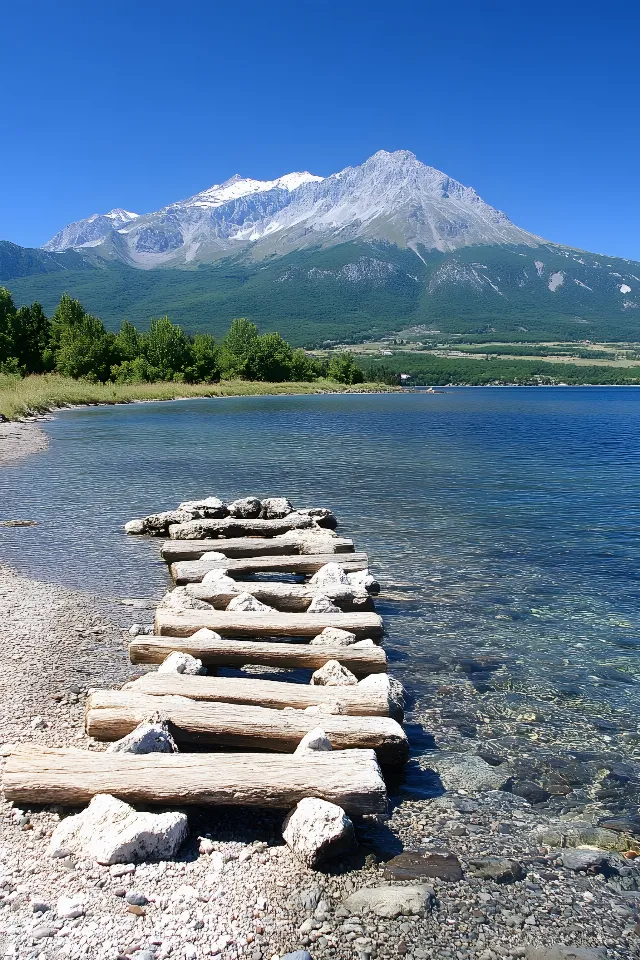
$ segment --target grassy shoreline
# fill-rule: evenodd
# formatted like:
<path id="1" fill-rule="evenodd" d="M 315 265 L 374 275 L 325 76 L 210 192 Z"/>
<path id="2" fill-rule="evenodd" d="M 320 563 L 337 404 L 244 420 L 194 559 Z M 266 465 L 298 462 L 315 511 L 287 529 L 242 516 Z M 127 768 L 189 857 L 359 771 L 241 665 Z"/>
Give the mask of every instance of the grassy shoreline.
<path id="1" fill-rule="evenodd" d="M 366 383 L 350 386 L 327 380 L 277 383 L 238 381 L 224 381 L 208 384 L 192 384 L 169 382 L 131 384 L 95 383 L 68 378 L 55 374 L 42 374 L 19 378 L 0 374 L 0 417 L 10 421 L 60 408 L 87 405 L 107 405 L 147 401 L 164 401 L 197 397 L 219 397 L 302 394 L 394 392 L 395 388 L 379 383 Z"/>

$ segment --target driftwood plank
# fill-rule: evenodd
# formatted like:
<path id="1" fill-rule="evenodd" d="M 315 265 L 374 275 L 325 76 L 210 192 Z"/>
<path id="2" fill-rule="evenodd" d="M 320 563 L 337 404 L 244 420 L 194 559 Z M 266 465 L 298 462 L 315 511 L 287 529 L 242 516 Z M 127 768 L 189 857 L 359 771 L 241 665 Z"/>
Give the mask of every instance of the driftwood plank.
<path id="1" fill-rule="evenodd" d="M 281 535 L 291 530 L 306 529 L 319 530 L 318 526 L 310 516 L 294 512 L 281 519 L 237 519 L 233 518 L 215 519 L 197 519 L 170 525 L 169 532 L 171 539 L 186 540 L 194 540 L 224 537 L 244 537 L 249 536 L 272 537 Z"/>
<path id="2" fill-rule="evenodd" d="M 161 697 L 139 694 L 129 691 L 105 691 L 95 691 L 87 698 L 85 720 L 86 731 L 89 736 L 105 741 L 119 740 L 151 717 L 158 715 L 169 723 L 171 732 L 176 742 L 288 753 L 294 752 L 304 735 L 319 725 L 318 716 L 299 710 L 282 710 L 243 704 L 195 701 L 178 696 Z M 335 750 L 359 748 L 375 749 L 381 763 L 396 764 L 405 762 L 408 756 L 408 740 L 401 726 L 390 717 L 322 715 L 321 724 Z"/>
<path id="3" fill-rule="evenodd" d="M 288 683 L 268 679 L 225 677 L 189 676 L 176 673 L 163 673 L 151 672 L 126 685 L 123 689 L 152 696 L 181 696 L 200 701 L 211 701 L 252 705 L 278 709 L 290 707 L 304 710 L 310 706 L 340 704 L 349 716 L 388 716 L 390 711 L 387 694 L 374 688 L 363 686 L 339 687 L 315 686 L 299 683 Z M 321 725 L 324 714 L 316 719 Z"/>
<path id="4" fill-rule="evenodd" d="M 328 563 L 337 563 L 347 572 L 357 572 L 368 568 L 368 556 L 363 553 L 351 553 L 347 554 L 327 554 L 251 557 L 213 561 L 204 557 L 200 560 L 186 561 L 179 561 L 171 564 L 171 575 L 177 584 L 201 581 L 205 574 L 212 570 L 226 570 L 232 576 L 250 575 L 258 573 L 274 573 L 311 575 Z"/>
<path id="5" fill-rule="evenodd" d="M 200 659 L 206 666 L 222 666 L 241 667 L 248 664 L 285 668 L 303 668 L 315 670 L 323 666 L 328 660 L 337 659 L 358 677 L 387 672 L 387 659 L 384 650 L 377 646 L 361 648 L 271 642 L 197 639 L 172 637 L 153 638 L 139 635 L 129 643 L 130 660 L 136 664 L 160 664 L 173 651 L 188 653 Z"/>
<path id="6" fill-rule="evenodd" d="M 384 812 L 386 808 L 386 790 L 373 750 L 359 750 L 319 753 L 302 758 L 284 754 L 221 753 L 217 754 L 113 754 L 74 750 L 54 750 L 23 746 L 7 758 L 2 786 L 6 799 L 20 803 L 55 803 L 74 806 L 85 804 L 96 794 L 109 793 L 127 802 L 172 806 L 199 805 L 232 805 L 289 809 L 304 797 L 318 797 L 339 805 L 352 815 Z"/>
<path id="7" fill-rule="evenodd" d="M 223 636 L 244 638 L 277 637 L 314 637 L 330 626 L 354 633 L 359 639 L 370 638 L 375 640 L 381 636 L 383 628 L 382 618 L 374 613 L 353 613 L 323 614 L 291 613 L 276 611 L 272 613 L 246 613 L 241 611 L 197 610 L 173 611 L 167 608 L 157 608 L 155 618 L 155 633 L 159 636 L 189 636 L 201 628 L 207 628 Z"/>
<path id="8" fill-rule="evenodd" d="M 241 589 L 251 594 L 264 603 L 278 610 L 292 612 L 304 612 L 319 592 L 307 584 L 291 583 L 281 583 L 266 581 L 241 581 Z M 186 587 L 188 594 L 195 598 L 210 602 L 215 609 L 224 610 L 236 593 L 228 592 L 214 584 L 189 583 Z M 345 612 L 375 612 L 375 604 L 372 597 L 364 594 L 333 599 L 333 603 Z"/>
<path id="9" fill-rule="evenodd" d="M 164 543 L 161 550 L 161 556 L 166 562 L 171 563 L 181 560 L 192 560 L 199 559 L 208 552 L 219 552 L 230 558 L 255 557 L 267 555 L 291 555 L 321 553 L 351 553 L 355 550 L 353 540 L 332 535 L 327 530 L 309 536 L 304 542 L 288 542 L 284 539 L 278 538 L 240 537 L 226 540 L 220 539 L 214 541 L 210 539 L 198 540 L 169 540 Z"/>

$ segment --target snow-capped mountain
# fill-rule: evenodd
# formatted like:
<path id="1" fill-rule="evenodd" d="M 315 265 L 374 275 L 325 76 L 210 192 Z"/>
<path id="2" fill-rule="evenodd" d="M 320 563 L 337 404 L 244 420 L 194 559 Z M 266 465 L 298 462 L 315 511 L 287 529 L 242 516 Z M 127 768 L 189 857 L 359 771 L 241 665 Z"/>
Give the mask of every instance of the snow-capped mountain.
<path id="1" fill-rule="evenodd" d="M 95 214 L 83 220 L 72 223 L 67 226 L 44 245 L 42 249 L 51 252 L 57 252 L 72 248 L 77 249 L 83 247 L 95 246 L 102 242 L 112 231 L 116 231 L 138 218 L 139 215 L 120 208 L 116 208 L 105 214 Z"/>
<path id="2" fill-rule="evenodd" d="M 535 247 L 541 239 L 513 225 L 506 215 L 484 202 L 473 189 L 424 164 L 408 151 L 389 152 L 381 150 L 363 164 L 323 178 L 307 172 L 291 173 L 270 182 L 237 177 L 142 217 L 119 210 L 68 226 L 43 248 L 49 252 L 96 245 L 97 252 L 139 267 L 177 266 L 210 261 L 244 249 L 257 258 L 274 253 L 280 255 L 302 248 L 331 246 L 356 239 L 386 241 L 412 250 L 418 255 L 427 250 L 451 251 L 465 246 L 488 244 L 522 244 Z"/>

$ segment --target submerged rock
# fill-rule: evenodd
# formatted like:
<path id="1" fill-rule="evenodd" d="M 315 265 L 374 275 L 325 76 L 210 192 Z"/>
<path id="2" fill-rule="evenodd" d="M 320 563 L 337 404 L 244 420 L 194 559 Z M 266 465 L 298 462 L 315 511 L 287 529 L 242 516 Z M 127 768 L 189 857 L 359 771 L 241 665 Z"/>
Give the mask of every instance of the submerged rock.
<path id="1" fill-rule="evenodd" d="M 424 754 L 420 759 L 420 767 L 432 769 L 437 772 L 444 787 L 448 790 L 463 790 L 471 793 L 502 789 L 508 780 L 511 772 L 506 763 L 499 767 L 491 766 L 479 757 L 473 755 L 457 754 L 439 754 Z"/>
<path id="2" fill-rule="evenodd" d="M 492 880 L 499 883 L 508 883 L 523 880 L 526 876 L 526 871 L 520 862 L 514 859 L 499 857 L 482 857 L 468 860 L 468 872 L 472 876 L 487 880 Z"/>
<path id="3" fill-rule="evenodd" d="M 365 913 L 370 911 L 379 917 L 394 919 L 400 916 L 425 915 L 429 910 L 434 898 L 433 889 L 424 883 L 410 886 L 381 886 L 362 889 L 353 893 L 342 903 L 350 913 Z"/>
<path id="4" fill-rule="evenodd" d="M 454 882 L 463 878 L 463 871 L 459 860 L 453 853 L 444 851 L 405 851 L 387 862 L 384 871 L 384 879 L 395 880 L 413 880 L 427 878 L 438 879 Z"/>

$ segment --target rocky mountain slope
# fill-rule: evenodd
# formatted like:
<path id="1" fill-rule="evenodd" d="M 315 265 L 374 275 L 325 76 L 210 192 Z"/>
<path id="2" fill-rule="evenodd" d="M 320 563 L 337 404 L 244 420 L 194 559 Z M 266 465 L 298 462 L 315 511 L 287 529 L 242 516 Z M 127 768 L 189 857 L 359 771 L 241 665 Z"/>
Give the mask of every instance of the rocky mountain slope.
<path id="1" fill-rule="evenodd" d="M 37 298 L 51 311 L 62 292 L 70 292 L 114 328 L 126 317 L 144 327 L 151 317 L 166 313 L 189 329 L 222 332 L 234 316 L 249 316 L 265 330 L 277 330 L 297 344 L 314 345 L 328 341 L 358 340 L 420 324 L 445 333 L 521 332 L 550 339 L 640 339 L 640 263 L 555 245 L 514 225 L 505 214 L 488 205 L 470 188 L 419 162 L 412 153 L 380 151 L 363 164 L 324 178 L 303 171 L 267 181 L 236 177 L 156 212 L 138 216 L 118 209 L 68 226 L 39 251 L 0 241 L 0 282 L 8 285 L 19 302 Z"/>

